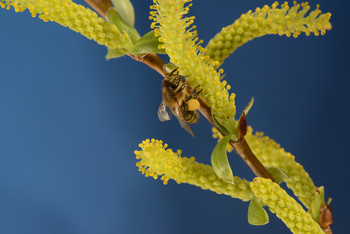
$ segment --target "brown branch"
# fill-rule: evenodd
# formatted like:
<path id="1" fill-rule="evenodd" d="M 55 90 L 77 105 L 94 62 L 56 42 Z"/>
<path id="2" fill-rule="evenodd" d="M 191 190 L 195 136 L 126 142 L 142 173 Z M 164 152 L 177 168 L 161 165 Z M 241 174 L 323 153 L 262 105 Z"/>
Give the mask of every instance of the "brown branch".
<path id="1" fill-rule="evenodd" d="M 257 158 L 251 150 L 248 144 L 245 140 L 243 135 L 239 141 L 235 142 L 230 139 L 230 145 L 234 148 L 237 153 L 250 168 L 256 176 L 270 179 L 273 181 L 275 181 L 268 171 L 266 169 Z M 143 63 L 147 65 L 156 71 L 164 77 L 163 66 L 166 63 L 156 54 L 150 53 L 138 57 L 133 55 L 129 54 L 128 55 L 135 60 Z M 84 0 L 103 17 L 107 20 L 107 11 L 112 5 L 110 0 Z M 215 127 L 220 131 L 220 130 L 215 124 L 212 118 L 211 109 L 200 96 L 199 100 L 200 104 L 200 108 L 199 110 L 204 117 Z"/>
<path id="2" fill-rule="evenodd" d="M 151 53 L 147 53 L 149 54 L 145 54 L 139 57 L 129 54 L 128 55 L 135 60 L 143 63 L 147 65 L 156 71 L 161 75 L 164 77 L 165 77 L 164 70 L 163 72 L 163 67 L 165 64 L 165 63 L 157 54 Z"/>
<path id="3" fill-rule="evenodd" d="M 274 182 L 275 182 L 274 178 L 271 175 L 266 169 L 261 162 L 260 162 L 252 151 L 248 144 L 244 138 L 241 139 L 243 140 L 235 142 L 231 140 L 229 143 L 234 148 L 237 153 L 253 172 L 256 176 L 270 179 Z"/>
<path id="4" fill-rule="evenodd" d="M 107 20 L 107 13 L 109 9 L 109 8 L 113 7 L 111 0 L 85 0 L 86 4 L 87 3 L 97 12 L 105 19 Z"/>

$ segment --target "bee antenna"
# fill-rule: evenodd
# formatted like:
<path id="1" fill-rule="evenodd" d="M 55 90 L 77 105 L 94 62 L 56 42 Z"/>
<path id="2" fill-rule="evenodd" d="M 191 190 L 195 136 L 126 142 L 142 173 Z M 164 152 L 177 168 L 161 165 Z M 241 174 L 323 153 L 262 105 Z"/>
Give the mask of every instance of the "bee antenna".
<path id="1" fill-rule="evenodd" d="M 171 77 L 173 73 L 175 73 L 178 69 L 180 67 L 175 68 L 169 75 Z M 178 72 L 177 73 L 178 75 Z"/>

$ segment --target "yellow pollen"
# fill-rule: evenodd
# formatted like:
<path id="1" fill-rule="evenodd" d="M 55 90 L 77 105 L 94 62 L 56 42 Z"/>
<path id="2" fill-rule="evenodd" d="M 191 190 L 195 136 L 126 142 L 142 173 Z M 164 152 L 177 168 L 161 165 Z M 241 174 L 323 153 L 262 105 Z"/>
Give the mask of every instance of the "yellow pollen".
<path id="1" fill-rule="evenodd" d="M 196 99 L 191 99 L 187 102 L 188 106 L 188 110 L 191 111 L 195 111 L 199 109 L 200 108 L 200 104 L 198 100 Z"/>

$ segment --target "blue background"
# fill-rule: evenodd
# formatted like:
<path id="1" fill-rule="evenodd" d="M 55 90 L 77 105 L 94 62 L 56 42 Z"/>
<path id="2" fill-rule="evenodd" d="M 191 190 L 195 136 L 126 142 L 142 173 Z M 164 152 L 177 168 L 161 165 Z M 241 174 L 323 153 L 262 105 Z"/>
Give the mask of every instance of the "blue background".
<path id="1" fill-rule="evenodd" d="M 216 141 L 211 138 L 211 125 L 203 118 L 193 129 L 197 137 L 193 138 L 181 128 L 176 120 L 164 123 L 157 119 L 157 110 L 161 101 L 161 77 L 146 66 L 127 57 L 105 61 L 106 48 L 74 32 L 55 23 L 45 23 L 37 18 L 33 19 L 28 13 L 16 13 L 1 8 L 0 60 L 0 234 L 57 234 L 168 233 L 274 233 L 289 232 L 283 223 L 271 213 L 269 225 L 258 227 L 247 224 L 247 203 L 185 184 L 179 185 L 172 181 L 165 187 L 161 181 L 144 177 L 137 169 L 134 151 L 142 140 L 148 138 L 162 139 L 173 149 L 183 149 L 183 156 L 196 156 L 197 160 L 204 163 L 210 163 L 210 155 Z M 256 101 L 248 117 L 248 122 L 255 130 L 263 131 L 295 156 L 311 176 L 317 186 L 325 185 L 327 197 L 333 197 L 334 223 L 332 227 L 335 233 L 346 233 L 349 221 L 348 184 L 350 131 L 349 92 L 349 66 L 350 62 L 348 15 L 349 4 L 344 1 L 311 1 L 312 10 L 318 2 L 322 10 L 331 12 L 333 29 L 324 36 L 301 36 L 297 39 L 277 36 L 267 36 L 255 40 L 239 48 L 223 65 L 228 80 L 237 96 L 238 115 L 254 95 Z M 206 43 L 217 32 L 247 11 L 263 5 L 262 1 L 255 0 L 247 1 L 218 0 L 214 1 L 195 1 L 190 13 L 196 17 L 199 35 Z M 148 19 L 150 1 L 135 0 L 136 26 L 140 34 L 147 33 L 150 23 Z M 235 154 L 230 154 L 234 174 L 251 180 L 254 176 L 247 167 Z M 263 1 L 270 5 L 274 1 Z"/>

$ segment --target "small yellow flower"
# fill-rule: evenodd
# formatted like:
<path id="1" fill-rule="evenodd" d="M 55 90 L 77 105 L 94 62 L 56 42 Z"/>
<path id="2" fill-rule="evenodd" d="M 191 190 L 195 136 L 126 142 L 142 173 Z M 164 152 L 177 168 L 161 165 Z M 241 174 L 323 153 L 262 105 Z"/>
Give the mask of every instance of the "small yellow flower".
<path id="1" fill-rule="evenodd" d="M 271 212 L 276 214 L 276 216 L 280 218 L 293 233 L 299 233 L 320 234 L 324 233 L 320 227 L 317 222 L 314 221 L 310 214 L 306 212 L 299 203 L 298 203 L 291 197 L 277 184 L 272 182 L 271 180 L 259 177 L 254 179 L 254 181 L 250 183 L 251 188 L 254 193 L 256 197 L 261 198 L 264 203 L 268 206 Z"/>
<path id="2" fill-rule="evenodd" d="M 278 7 L 278 2 L 273 3 L 271 7 L 266 5 L 262 8 L 256 8 L 255 12 L 249 11 L 245 14 L 242 14 L 240 18 L 236 20 L 233 24 L 223 28 L 207 45 L 207 54 L 213 59 L 221 64 L 232 53 L 239 47 L 245 43 L 259 37 L 269 34 L 275 34 L 297 37 L 303 32 L 308 36 L 313 32 L 317 37 L 319 34 L 324 35 L 326 31 L 331 29 L 330 19 L 331 15 L 330 13 L 321 14 L 318 4 L 315 11 L 311 11 L 306 17 L 306 15 L 310 8 L 307 2 L 298 4 L 294 1 L 293 6 L 290 8 L 287 2 L 283 3 L 279 9 Z"/>
<path id="3" fill-rule="evenodd" d="M 249 182 L 243 180 L 236 176 L 234 178 L 234 184 L 228 183 L 217 177 L 211 166 L 196 162 L 194 157 L 189 158 L 181 157 L 181 150 L 179 150 L 175 153 L 170 149 L 166 149 L 168 144 L 165 144 L 161 141 L 153 139 L 151 140 L 148 139 L 139 144 L 141 151 L 135 151 L 136 158 L 141 160 L 136 164 L 140 170 L 146 177 L 150 176 L 156 179 L 160 176 L 166 185 L 169 179 L 173 179 L 178 183 L 186 183 L 194 185 L 206 190 L 208 189 L 219 194 L 223 194 L 246 201 L 250 200 L 254 197 L 251 191 L 250 192 Z"/>
<path id="4" fill-rule="evenodd" d="M 18 0 L 14 1 L 8 0 L 0 0 L 0 6 L 9 10 L 12 6 L 16 12 L 23 12 L 26 8 L 30 11 L 33 17 L 39 16 L 39 18 L 46 22 L 51 21 L 57 22 L 63 26 L 68 27 L 72 30 L 80 33 L 86 37 L 94 40 L 99 44 L 104 45 L 110 48 L 117 48 L 126 41 L 126 36 L 121 34 L 115 26 L 107 22 L 102 18 L 98 16 L 95 12 L 88 9 L 81 5 L 77 4 L 70 0 Z"/>

